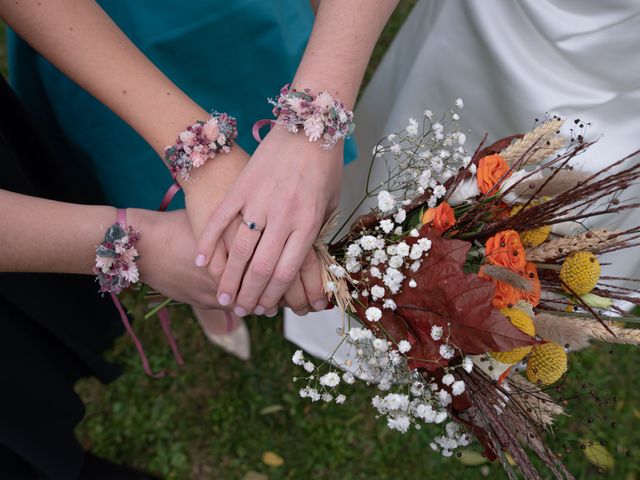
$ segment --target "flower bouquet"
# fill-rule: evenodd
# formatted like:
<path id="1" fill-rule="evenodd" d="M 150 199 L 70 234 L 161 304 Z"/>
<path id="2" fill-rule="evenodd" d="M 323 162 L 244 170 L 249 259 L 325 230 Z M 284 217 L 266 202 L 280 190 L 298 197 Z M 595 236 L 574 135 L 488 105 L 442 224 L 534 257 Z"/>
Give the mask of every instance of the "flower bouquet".
<path id="1" fill-rule="evenodd" d="M 556 478 L 574 478 L 545 442 L 545 434 L 564 409 L 547 391 L 568 372 L 568 353 L 588 347 L 592 340 L 640 344 L 640 330 L 621 327 L 613 321 L 624 317 L 627 307 L 639 301 L 639 292 L 628 286 L 631 279 L 601 275 L 599 255 L 634 246 L 640 228 L 617 231 L 588 228 L 589 219 L 639 206 L 622 198 L 626 189 L 640 177 L 640 164 L 628 162 L 637 152 L 595 173 L 575 169 L 572 160 L 589 148 L 580 120 L 568 139 L 560 136 L 561 118 L 547 118 L 527 134 L 511 136 L 484 147 L 484 140 L 471 156 L 464 150 L 465 134 L 456 127 L 463 100 L 456 101 L 456 107 L 437 121 L 427 110 L 421 123 L 412 118 L 404 131 L 390 135 L 375 145 L 372 162 L 384 161 L 388 178 L 373 189 L 368 180 L 365 199 L 377 199 L 377 206 L 354 220 L 344 236 L 316 246 L 325 267 L 325 289 L 346 317 L 340 343 L 346 345 L 346 359 L 338 361 L 333 355 L 318 366 L 299 349 L 292 359 L 308 373 L 294 380 L 306 382 L 299 395 L 310 400 L 343 403 L 347 397 L 338 390 L 340 382 L 350 384 L 359 379 L 378 389 L 371 402 L 378 414 L 386 418 L 388 427 L 402 432 L 430 423 L 443 424 L 442 432 L 429 446 L 447 457 L 477 438 L 489 459 L 501 461 L 510 478 L 516 478 L 518 469 L 527 479 L 543 478 L 530 457 L 537 456 Z"/>

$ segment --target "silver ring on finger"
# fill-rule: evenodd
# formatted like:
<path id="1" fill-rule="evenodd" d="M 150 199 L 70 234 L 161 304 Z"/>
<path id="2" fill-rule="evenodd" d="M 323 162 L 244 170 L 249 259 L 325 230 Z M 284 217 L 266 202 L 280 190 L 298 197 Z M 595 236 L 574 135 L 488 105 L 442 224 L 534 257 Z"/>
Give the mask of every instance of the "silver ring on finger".
<path id="1" fill-rule="evenodd" d="M 258 226 L 256 222 L 248 220 L 243 218 L 242 221 L 249 229 L 250 230 L 258 232 L 262 232 L 264 229 L 264 227 Z"/>

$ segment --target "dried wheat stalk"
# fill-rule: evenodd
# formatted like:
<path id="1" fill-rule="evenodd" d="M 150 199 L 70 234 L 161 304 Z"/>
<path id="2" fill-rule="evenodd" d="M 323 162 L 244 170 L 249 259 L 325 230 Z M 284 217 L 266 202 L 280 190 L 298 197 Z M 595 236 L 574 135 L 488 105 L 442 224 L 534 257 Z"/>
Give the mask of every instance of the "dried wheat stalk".
<path id="1" fill-rule="evenodd" d="M 551 340 L 562 345 L 568 345 L 573 350 L 578 350 L 587 347 L 590 339 L 611 343 L 640 345 L 640 329 L 622 327 L 611 324 L 607 325 L 615 335 L 608 333 L 596 319 L 566 315 L 555 315 L 547 313 L 538 313 L 535 318 L 536 334 L 547 340 Z"/>
<path id="2" fill-rule="evenodd" d="M 550 427 L 558 416 L 564 414 L 564 410 L 562 406 L 556 403 L 548 394 L 543 391 L 536 385 L 530 382 L 517 372 L 508 377 L 508 381 L 511 386 L 512 392 L 510 396 L 511 400 L 531 416 L 534 421 L 538 422 L 545 427 Z"/>
<path id="3" fill-rule="evenodd" d="M 521 165 L 538 162 L 549 156 L 559 148 L 564 145 L 565 139 L 561 143 L 556 140 L 557 132 L 565 121 L 559 118 L 552 118 L 538 126 L 530 132 L 520 139 L 514 141 L 505 149 L 500 154 L 508 164 L 513 164 L 517 162 Z M 531 158 L 538 158 L 535 161 Z M 552 149 L 554 145 L 559 145 Z M 550 142 L 549 146 L 546 142 Z"/>
<path id="4" fill-rule="evenodd" d="M 526 180 L 515 186 L 513 192 L 519 196 L 531 196 L 534 192 L 537 197 L 550 196 L 554 196 L 572 189 L 587 180 L 593 174 L 585 171 L 561 169 L 556 171 L 551 179 L 547 177 L 535 180 Z"/>
<path id="5" fill-rule="evenodd" d="M 329 297 L 334 297 L 337 305 L 342 312 L 353 311 L 353 307 L 352 298 L 349 289 L 349 283 L 351 280 L 347 272 L 343 277 L 337 277 L 328 266 L 333 265 L 338 265 L 334 258 L 329 252 L 328 245 L 326 241 L 328 234 L 335 227 L 339 212 L 335 211 L 324 224 L 314 245 L 315 250 L 321 266 L 321 271 L 323 286 L 323 291 L 329 295 Z M 328 287 L 331 281 L 335 286 L 335 290 L 329 290 Z"/>
<path id="6" fill-rule="evenodd" d="M 600 248 L 612 245 L 620 241 L 615 232 L 611 232 L 605 229 L 593 230 L 569 237 L 556 237 L 536 247 L 528 249 L 526 253 L 527 260 L 535 262 L 543 262 L 564 257 L 573 251 L 589 250 L 593 251 L 596 246 Z"/>
<path id="7" fill-rule="evenodd" d="M 483 273 L 495 279 L 506 283 L 518 290 L 530 292 L 534 289 L 531 281 L 504 267 L 496 265 L 485 265 L 482 269 Z"/>

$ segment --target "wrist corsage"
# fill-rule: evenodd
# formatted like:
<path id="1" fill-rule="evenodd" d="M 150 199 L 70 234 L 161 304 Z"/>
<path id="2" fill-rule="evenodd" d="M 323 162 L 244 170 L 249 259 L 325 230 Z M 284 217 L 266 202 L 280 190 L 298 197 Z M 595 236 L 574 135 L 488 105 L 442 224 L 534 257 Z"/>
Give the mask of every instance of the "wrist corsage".
<path id="1" fill-rule="evenodd" d="M 302 130 L 311 142 L 323 139 L 323 148 L 330 149 L 340 140 L 349 136 L 354 131 L 353 112 L 347 109 L 344 104 L 332 97 L 326 90 L 314 96 L 308 88 L 300 92 L 286 84 L 281 90 L 277 100 L 269 100 L 274 106 L 273 113 L 277 119 L 276 123 L 283 126 L 293 133 Z"/>
<path id="2" fill-rule="evenodd" d="M 229 153 L 232 145 L 238 134 L 236 119 L 225 113 L 216 113 L 210 116 L 206 122 L 198 121 L 180 133 L 175 144 L 165 149 L 164 159 L 174 176 L 179 175 L 188 181 L 191 169 L 200 167 L 213 158 L 220 152 Z"/>
<path id="3" fill-rule="evenodd" d="M 105 234 L 104 241 L 96 247 L 96 256 L 95 265 L 93 270 L 97 277 L 101 292 L 118 294 L 130 285 L 139 281 L 139 271 L 135 262 L 140 257 L 135 246 L 140 237 L 140 233 L 136 231 L 130 226 L 125 227 L 126 221 L 120 221 L 122 217 L 119 211 L 119 221 L 110 226 Z"/>

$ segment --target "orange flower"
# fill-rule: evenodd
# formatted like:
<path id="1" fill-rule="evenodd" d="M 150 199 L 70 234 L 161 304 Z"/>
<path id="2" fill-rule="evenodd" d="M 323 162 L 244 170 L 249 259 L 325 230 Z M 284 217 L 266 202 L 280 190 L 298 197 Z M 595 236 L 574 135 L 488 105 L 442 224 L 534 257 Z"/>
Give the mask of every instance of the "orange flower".
<path id="1" fill-rule="evenodd" d="M 515 272 L 521 273 L 524 271 L 526 263 L 526 257 L 524 249 L 519 236 L 517 232 L 513 230 L 505 230 L 488 239 L 485 246 L 485 255 L 486 259 L 489 263 L 507 268 Z"/>
<path id="2" fill-rule="evenodd" d="M 537 270 L 535 263 L 531 262 L 527 262 L 525 267 L 523 276 L 529 280 L 532 284 L 533 288 L 531 292 L 518 291 L 518 295 L 519 299 L 523 300 L 530 303 L 534 308 L 539 304 L 541 295 L 541 286 L 538 275 Z"/>
<path id="3" fill-rule="evenodd" d="M 477 181 L 479 189 L 483 194 L 490 192 L 493 194 L 497 193 L 497 186 L 495 189 L 496 184 L 503 181 L 511 175 L 510 168 L 502 156 L 498 154 L 494 154 L 481 158 L 478 165 L 477 174 Z"/>
<path id="4" fill-rule="evenodd" d="M 450 228 L 455 225 L 456 220 L 454 211 L 448 203 L 444 202 L 435 208 L 429 208 L 422 216 L 421 220 L 422 224 L 427 224 L 431 223 L 435 230 L 441 234 Z"/>
<path id="5" fill-rule="evenodd" d="M 507 283 L 497 280 L 483 272 L 482 267 L 477 275 L 484 279 L 492 281 L 495 285 L 494 296 L 492 302 L 492 306 L 499 309 L 504 308 L 509 308 L 515 305 L 519 299 L 519 292 L 513 287 Z"/>

